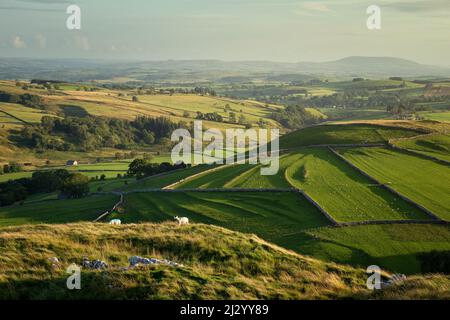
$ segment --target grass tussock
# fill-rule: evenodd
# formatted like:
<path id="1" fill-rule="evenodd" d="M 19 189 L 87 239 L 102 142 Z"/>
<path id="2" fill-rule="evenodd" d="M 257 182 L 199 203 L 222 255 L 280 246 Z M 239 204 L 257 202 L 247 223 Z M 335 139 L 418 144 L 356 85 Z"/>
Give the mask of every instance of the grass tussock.
<path id="1" fill-rule="evenodd" d="M 129 299 L 270 299 L 333 298 L 354 295 L 362 289 L 364 276 L 363 272 L 349 267 L 334 266 L 333 272 L 327 272 L 328 264 L 300 256 L 265 242 L 254 236 L 234 232 L 221 228 L 202 225 L 179 227 L 173 223 L 112 226 L 100 224 L 83 223 L 62 225 L 42 225 L 4 228 L 0 232 L 0 248 L 3 253 L 0 258 L 0 299 L 39 299 L 43 298 L 58 299 L 96 298 Z M 72 263 L 80 263 L 85 256 L 91 259 L 102 259 L 110 265 L 108 271 L 82 271 L 82 290 L 70 291 L 65 288 L 66 267 Z M 133 255 L 163 258 L 182 263 L 184 267 L 153 266 L 126 271 L 119 268 L 128 265 L 128 257 Z M 61 261 L 61 268 L 53 268 L 49 259 L 55 256 Z"/>
<path id="2" fill-rule="evenodd" d="M 1 228 L 0 236 L 0 299 L 308 299 L 373 298 L 365 287 L 365 270 L 320 261 L 299 255 L 266 242 L 253 235 L 234 232 L 222 228 L 197 224 L 180 227 L 173 223 L 153 224 L 134 224 L 114 226 L 104 224 L 81 223 L 60 225 L 39 225 Z M 449 286 L 448 278 L 415 279 L 400 291 L 388 290 L 374 298 L 394 297 L 411 293 L 412 298 L 435 297 L 431 290 L 443 290 Z M 105 271 L 82 270 L 81 279 L 82 290 L 67 290 L 66 285 L 66 268 L 72 263 L 80 264 L 83 257 L 105 260 L 110 266 Z M 133 255 L 168 259 L 180 263 L 184 267 L 173 267 L 162 265 L 142 267 L 126 271 L 120 268 L 128 265 L 127 258 Z M 61 261 L 60 267 L 53 267 L 49 258 L 56 256 Z"/>

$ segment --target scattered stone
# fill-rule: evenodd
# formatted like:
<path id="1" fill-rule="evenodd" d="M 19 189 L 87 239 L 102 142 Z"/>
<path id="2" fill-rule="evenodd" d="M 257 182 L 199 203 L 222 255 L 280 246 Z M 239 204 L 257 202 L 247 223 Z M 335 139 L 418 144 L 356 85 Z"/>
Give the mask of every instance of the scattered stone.
<path id="1" fill-rule="evenodd" d="M 89 269 L 96 269 L 98 270 L 107 269 L 108 267 L 107 263 L 101 260 L 97 260 L 89 261 L 89 259 L 85 257 L 82 262 L 82 267 Z"/>
<path id="2" fill-rule="evenodd" d="M 48 259 L 52 264 L 53 265 L 51 265 L 53 269 L 56 269 L 60 267 L 61 265 L 59 259 L 56 257 L 52 257 Z"/>
<path id="3" fill-rule="evenodd" d="M 132 268 L 141 265 L 160 264 L 169 265 L 175 267 L 181 267 L 182 265 L 175 262 L 171 261 L 165 259 L 161 260 L 154 258 L 146 258 L 138 256 L 133 256 L 128 259 L 130 264 L 131 269 Z"/>

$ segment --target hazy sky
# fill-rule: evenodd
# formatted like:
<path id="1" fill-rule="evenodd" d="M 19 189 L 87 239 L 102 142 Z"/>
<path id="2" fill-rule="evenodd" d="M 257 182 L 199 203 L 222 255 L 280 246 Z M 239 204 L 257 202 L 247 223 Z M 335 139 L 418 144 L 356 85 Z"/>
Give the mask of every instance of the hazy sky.
<path id="1" fill-rule="evenodd" d="M 261 60 L 284 61 L 327 61 L 353 55 L 401 57 L 429 64 L 450 65 L 450 0 L 331 0 L 325 1 L 281 0 L 61 0 L 0 0 L 0 56 L 19 57 L 142 59 L 149 60 L 184 59 Z M 366 28 L 367 7 L 373 4 L 380 5 L 382 12 L 382 30 L 372 32 Z M 67 30 L 66 25 L 66 9 L 72 3 L 81 7 L 81 30 Z"/>

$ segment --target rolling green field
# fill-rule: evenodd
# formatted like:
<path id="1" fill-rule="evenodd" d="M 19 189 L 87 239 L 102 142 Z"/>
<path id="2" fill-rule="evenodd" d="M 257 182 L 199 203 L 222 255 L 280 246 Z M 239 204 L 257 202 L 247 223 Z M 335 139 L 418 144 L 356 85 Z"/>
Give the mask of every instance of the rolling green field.
<path id="1" fill-rule="evenodd" d="M 89 184 L 90 192 L 99 192 L 97 191 L 103 192 L 114 191 L 125 188 L 129 185 L 132 184 L 136 183 L 136 179 L 133 177 L 131 178 L 113 178 L 102 180 L 91 181 Z"/>
<path id="2" fill-rule="evenodd" d="M 145 178 L 127 186 L 120 189 L 123 191 L 127 191 L 143 189 L 158 189 L 163 188 L 179 181 L 187 178 L 191 176 L 213 168 L 212 166 L 206 165 L 197 165 L 192 167 L 181 170 L 177 170 L 166 174 L 152 177 Z"/>
<path id="3" fill-rule="evenodd" d="M 47 223 L 65 223 L 81 221 L 92 221 L 105 211 L 111 208 L 118 200 L 118 196 L 107 195 L 103 196 L 92 196 L 80 199 L 60 200 L 55 200 L 36 202 L 31 202 L 21 205 L 17 205 L 5 207 L 0 207 L 0 226 L 5 226 L 26 224 Z"/>
<path id="4" fill-rule="evenodd" d="M 286 247 L 291 248 L 298 244 L 298 239 L 294 236 L 302 230 L 318 227 L 325 226 L 329 223 L 323 215 L 300 195 L 292 192 L 269 193 L 263 192 L 247 192 L 243 193 L 231 192 L 190 192 L 178 193 L 142 193 L 130 194 L 125 197 L 125 213 L 116 213 L 110 217 L 120 218 L 125 223 L 150 221 L 154 222 L 173 221 L 173 216 L 184 216 L 189 218 L 192 223 L 204 223 L 217 225 L 248 233 L 254 233 L 267 240 Z"/>
<path id="5" fill-rule="evenodd" d="M 305 191 L 338 221 L 345 222 L 355 221 L 376 220 L 425 219 L 429 218 L 417 209 L 381 187 L 374 185 L 371 181 L 349 166 L 326 149 L 318 148 L 305 148 L 298 152 L 282 156 L 278 175 L 262 176 L 260 172 L 260 166 L 244 165 L 227 166 L 211 173 L 205 173 L 192 179 L 188 179 L 174 188 L 181 189 L 236 188 L 266 188 L 270 189 L 277 188 L 287 189 L 294 187 Z"/>
<path id="6" fill-rule="evenodd" d="M 427 219 L 426 215 L 396 196 L 378 186 L 374 185 L 370 180 L 359 173 L 326 149 L 314 149 L 310 148 L 286 158 L 291 164 L 286 170 L 286 177 L 292 185 L 307 192 L 315 201 L 338 221 L 344 222 L 353 221 L 378 220 L 417 219 Z"/>
<path id="7" fill-rule="evenodd" d="M 232 180 L 237 176 L 246 171 L 251 169 L 253 165 L 240 165 L 224 166 L 217 170 L 210 173 L 208 172 L 187 180 L 175 186 L 176 189 L 199 189 L 222 188 L 227 188 L 231 180 Z"/>
<path id="8" fill-rule="evenodd" d="M 421 112 L 420 115 L 421 116 L 426 119 L 431 120 L 445 122 L 450 122 L 450 111 L 446 111 L 444 112 Z"/>
<path id="9" fill-rule="evenodd" d="M 235 177 L 226 184 L 227 187 L 236 188 L 257 188 L 276 189 L 280 188 L 282 189 L 293 188 L 286 179 L 284 173 L 288 166 L 291 164 L 289 160 L 289 155 L 282 155 L 280 158 L 279 169 L 278 174 L 274 175 L 261 175 L 261 165 L 254 165 L 250 169 Z"/>
<path id="10" fill-rule="evenodd" d="M 388 119 L 393 116 L 388 113 L 384 110 L 374 109 L 369 110 L 367 109 L 359 110 L 361 109 L 345 109 L 335 108 L 337 109 L 331 108 L 320 108 L 319 110 L 323 113 L 328 116 L 329 120 L 336 121 L 342 120 L 343 121 L 369 120 Z"/>
<path id="11" fill-rule="evenodd" d="M 389 185 L 397 191 L 423 206 L 437 215 L 446 220 L 450 220 L 450 167 L 425 159 L 400 152 L 391 150 L 384 148 L 343 148 L 339 152 L 354 164 L 381 182 Z"/>
<path id="12" fill-rule="evenodd" d="M 434 251 L 450 251 L 450 230 L 449 226 L 431 225 L 398 225 L 383 225 L 357 226 L 337 228 L 325 228 L 304 232 L 308 235 L 294 250 L 324 260 L 359 265 L 365 268 L 374 264 L 393 272 L 410 273 L 420 273 L 420 265 L 417 259 L 417 253 Z"/>
<path id="13" fill-rule="evenodd" d="M 450 161 L 450 135 L 442 134 L 434 134 L 423 137 L 420 137 L 413 139 L 398 140 L 394 142 L 396 146 L 407 149 L 443 160 Z"/>
<path id="14" fill-rule="evenodd" d="M 351 125 L 320 125 L 307 128 L 287 134 L 280 138 L 280 149 L 293 148 L 297 148 L 302 146 L 331 144 L 362 144 L 385 143 L 390 139 L 395 138 L 415 136 L 419 134 L 417 131 L 402 128 L 388 127 L 364 124 L 355 124 Z"/>
<path id="15" fill-rule="evenodd" d="M 5 182 L 9 180 L 14 180 L 22 178 L 27 178 L 32 176 L 32 172 L 30 171 L 25 171 L 21 172 L 4 174 L 0 175 L 0 183 L 3 182 Z"/>

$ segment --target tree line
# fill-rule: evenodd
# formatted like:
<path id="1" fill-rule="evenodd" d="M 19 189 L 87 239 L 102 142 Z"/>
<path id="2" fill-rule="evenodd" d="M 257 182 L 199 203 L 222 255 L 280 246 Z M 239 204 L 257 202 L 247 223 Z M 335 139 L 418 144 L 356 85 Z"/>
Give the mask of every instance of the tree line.
<path id="1" fill-rule="evenodd" d="M 29 107 L 43 109 L 44 105 L 43 101 L 39 96 L 31 94 L 26 93 L 24 94 L 18 94 L 3 92 L 0 91 L 0 102 L 19 104 Z"/>
<path id="2" fill-rule="evenodd" d="M 41 119 L 41 124 L 27 126 L 23 128 L 21 136 L 23 144 L 29 147 L 41 150 L 76 151 L 92 151 L 104 147 L 108 147 L 122 149 L 126 149 L 133 146 L 143 145 L 166 144 L 170 143 L 169 138 L 174 129 L 187 126 L 183 122 L 176 123 L 165 117 L 152 118 L 152 117 L 139 116 L 133 121 L 118 119 L 112 119 L 90 116 L 81 118 L 77 117 L 69 117 L 62 119 L 54 117 L 46 116 Z"/>
<path id="3" fill-rule="evenodd" d="M 0 183 L 0 206 L 5 206 L 13 204 L 17 202 L 23 201 L 30 195 L 41 193 L 49 193 L 59 191 L 65 198 L 80 198 L 87 195 L 89 192 L 89 178 L 79 173 L 72 173 L 65 169 L 58 169 L 56 170 L 43 170 L 34 172 L 31 178 L 23 178 Z"/>
<path id="4" fill-rule="evenodd" d="M 156 163 L 151 162 L 151 160 L 147 159 L 136 159 L 131 162 L 128 169 L 127 174 L 131 176 L 135 176 L 138 179 L 175 170 L 190 167 L 190 165 L 188 165 L 183 162 L 172 164 L 168 162 Z"/>

